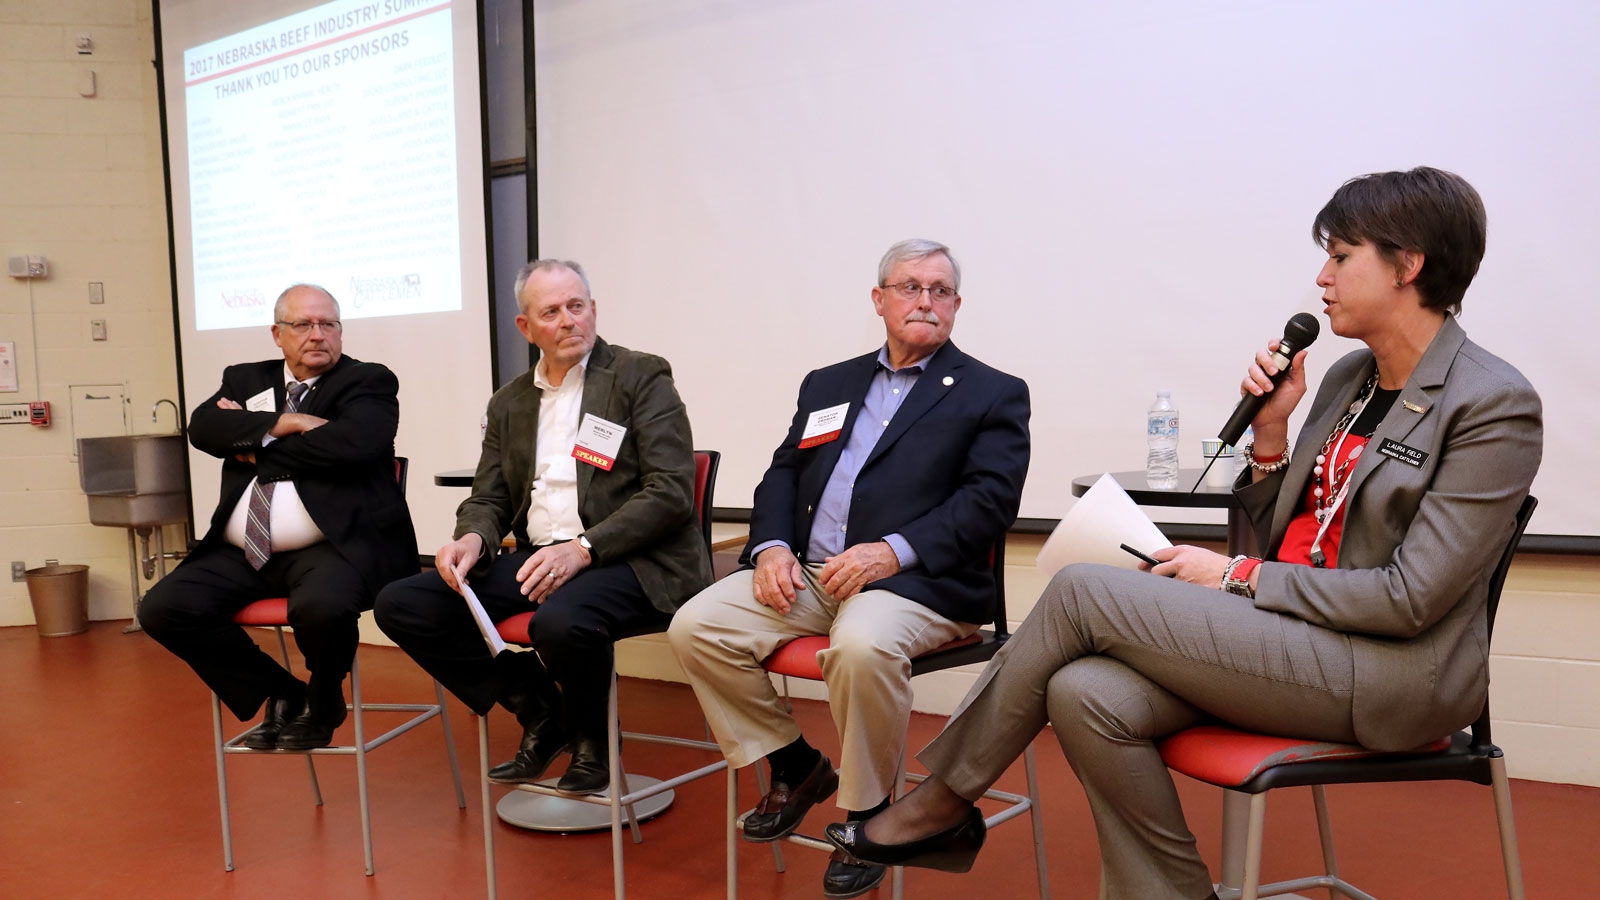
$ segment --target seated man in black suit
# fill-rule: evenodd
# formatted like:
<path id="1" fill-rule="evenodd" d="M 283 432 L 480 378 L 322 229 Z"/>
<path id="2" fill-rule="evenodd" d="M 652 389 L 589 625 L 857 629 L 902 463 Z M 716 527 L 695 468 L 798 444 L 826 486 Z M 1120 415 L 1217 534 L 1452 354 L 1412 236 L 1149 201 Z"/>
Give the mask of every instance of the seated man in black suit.
<path id="1" fill-rule="evenodd" d="M 959 269 L 946 245 L 911 239 L 893 245 L 882 259 L 871 297 L 888 334 L 881 350 L 812 372 L 803 381 L 791 427 L 755 493 L 744 562 L 747 566 L 698 595 L 677 612 L 668 636 L 730 764 L 743 767 L 765 757 L 772 768 L 773 786 L 744 825 L 746 840 L 771 842 L 792 832 L 812 805 L 839 790 L 838 805 L 856 820 L 887 804 L 902 754 L 912 699 L 910 659 L 975 631 L 993 618 L 995 587 L 989 549 L 1015 520 L 1029 459 L 1029 401 L 1026 383 L 964 354 L 948 340 L 960 302 Z M 777 697 L 761 662 L 789 640 L 817 633 L 830 635 L 830 649 L 818 654 L 842 748 L 840 771 L 807 743 Z M 885 867 L 860 863 L 838 852 L 823 879 L 826 897 L 854 897 L 881 882 Z"/>
<path id="2" fill-rule="evenodd" d="M 303 284 L 290 287 L 276 301 L 272 334 L 284 357 L 227 367 L 219 390 L 195 409 L 187 432 L 194 447 L 223 459 L 221 497 L 206 535 L 182 564 L 152 588 L 138 608 L 140 623 L 153 638 L 189 664 L 237 717 L 247 721 L 265 701 L 266 716 L 244 743 L 251 748 L 303 750 L 326 746 L 347 714 L 341 684 L 351 667 L 358 640 L 358 619 L 385 583 L 418 571 L 417 543 L 405 499 L 396 482 L 393 442 L 398 422 L 397 378 L 386 367 L 343 356 L 339 304 L 324 288 Z M 288 597 L 288 620 L 310 673 L 309 686 L 289 673 L 232 621 L 233 614 L 253 601 L 276 596 Z"/>

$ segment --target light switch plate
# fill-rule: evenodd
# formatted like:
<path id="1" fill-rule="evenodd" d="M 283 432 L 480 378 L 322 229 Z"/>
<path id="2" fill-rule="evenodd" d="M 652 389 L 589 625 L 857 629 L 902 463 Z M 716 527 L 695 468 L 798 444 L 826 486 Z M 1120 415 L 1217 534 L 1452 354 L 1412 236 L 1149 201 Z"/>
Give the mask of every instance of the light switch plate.
<path id="1" fill-rule="evenodd" d="M 96 341 L 106 341 L 107 337 L 106 320 L 101 319 L 91 321 L 92 340 Z"/>
<path id="2" fill-rule="evenodd" d="M 20 582 L 25 580 L 26 576 L 26 563 L 23 561 L 11 561 L 11 580 L 14 582 Z"/>
<path id="3" fill-rule="evenodd" d="M 103 283 L 99 282 L 89 282 L 88 286 L 89 304 L 103 304 L 105 301 Z"/>

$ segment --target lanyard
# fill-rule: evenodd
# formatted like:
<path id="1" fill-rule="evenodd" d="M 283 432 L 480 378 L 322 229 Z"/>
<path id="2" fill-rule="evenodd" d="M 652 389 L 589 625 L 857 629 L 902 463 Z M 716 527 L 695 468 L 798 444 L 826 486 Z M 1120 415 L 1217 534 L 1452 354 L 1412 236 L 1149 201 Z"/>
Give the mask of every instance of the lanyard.
<path id="1" fill-rule="evenodd" d="M 1320 546 L 1336 515 L 1346 498 L 1353 479 L 1353 470 L 1345 478 L 1337 494 L 1327 508 L 1312 545 L 1311 558 L 1313 565 L 1319 568 L 1325 568 L 1326 558 Z M 1358 412 L 1339 435 L 1325 466 L 1331 485 L 1343 443 L 1352 431 L 1359 416 Z M 1353 468 L 1362 448 L 1353 448 L 1352 457 L 1348 462 Z"/>

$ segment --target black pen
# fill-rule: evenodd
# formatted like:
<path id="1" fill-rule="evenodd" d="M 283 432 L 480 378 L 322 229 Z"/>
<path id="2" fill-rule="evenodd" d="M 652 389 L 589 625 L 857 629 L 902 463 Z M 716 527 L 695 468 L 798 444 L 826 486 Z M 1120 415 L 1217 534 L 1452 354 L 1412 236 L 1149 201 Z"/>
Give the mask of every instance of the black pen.
<path id="1" fill-rule="evenodd" d="M 1124 543 L 1119 545 L 1121 549 L 1153 567 L 1161 563 L 1152 557 Z"/>

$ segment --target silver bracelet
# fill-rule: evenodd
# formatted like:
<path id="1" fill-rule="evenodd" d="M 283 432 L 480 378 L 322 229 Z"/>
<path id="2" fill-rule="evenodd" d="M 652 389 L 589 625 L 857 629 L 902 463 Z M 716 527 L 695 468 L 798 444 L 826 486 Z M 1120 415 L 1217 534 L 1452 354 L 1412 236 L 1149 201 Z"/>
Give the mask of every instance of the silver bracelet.
<path id="1" fill-rule="evenodd" d="M 1256 461 L 1254 454 L 1254 445 L 1253 441 L 1243 448 L 1242 452 L 1247 465 L 1251 468 L 1264 474 L 1269 474 L 1286 468 L 1290 461 L 1290 444 L 1286 441 L 1284 451 L 1278 459 L 1271 463 L 1264 464 Z"/>
<path id="2" fill-rule="evenodd" d="M 1227 590 L 1227 586 L 1237 566 L 1249 557 L 1242 555 L 1236 555 L 1229 560 L 1224 569 L 1220 578 L 1218 588 L 1220 590 Z"/>

